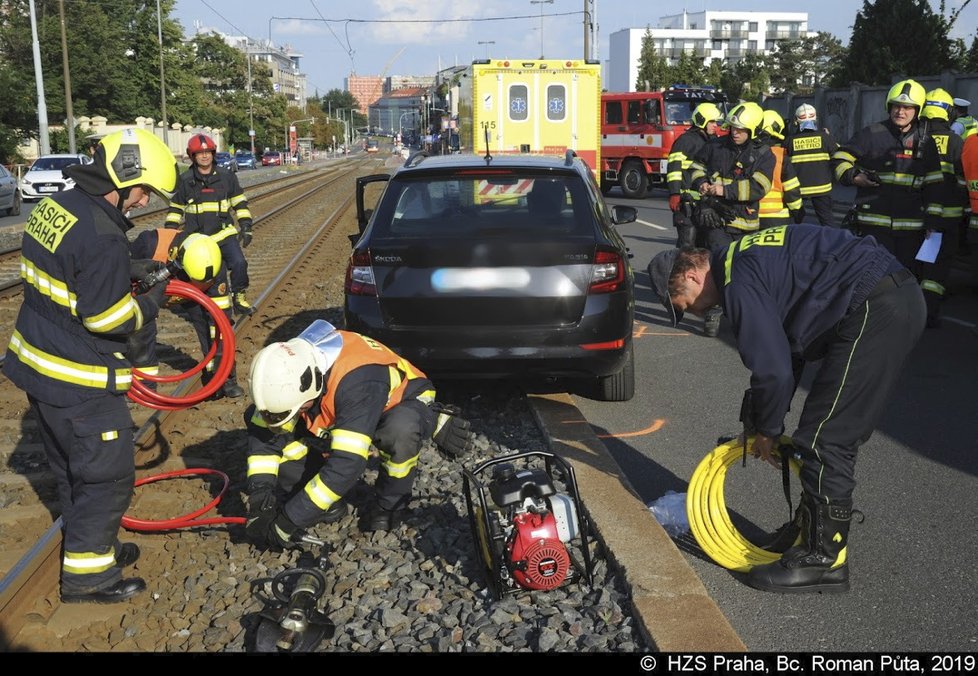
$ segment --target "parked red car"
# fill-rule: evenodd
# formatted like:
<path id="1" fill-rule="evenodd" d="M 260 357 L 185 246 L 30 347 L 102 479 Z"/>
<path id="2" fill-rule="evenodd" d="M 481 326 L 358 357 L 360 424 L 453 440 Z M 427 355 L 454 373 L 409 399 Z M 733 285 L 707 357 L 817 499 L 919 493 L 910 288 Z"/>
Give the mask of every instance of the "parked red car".
<path id="1" fill-rule="evenodd" d="M 282 163 L 281 153 L 272 151 L 270 151 L 263 154 L 261 160 L 262 166 L 280 166 Z"/>

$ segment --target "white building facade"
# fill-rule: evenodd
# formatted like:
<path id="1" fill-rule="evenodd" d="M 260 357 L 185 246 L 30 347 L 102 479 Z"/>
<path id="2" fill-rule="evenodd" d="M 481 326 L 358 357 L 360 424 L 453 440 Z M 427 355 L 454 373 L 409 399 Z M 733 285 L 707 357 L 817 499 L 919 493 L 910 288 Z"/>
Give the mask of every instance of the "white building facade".
<path id="1" fill-rule="evenodd" d="M 659 25 L 648 29 L 654 42 L 657 55 L 664 56 L 670 64 L 674 64 L 684 52 L 705 59 L 706 64 L 717 59 L 735 63 L 749 54 L 765 55 L 771 52 L 779 40 L 798 40 L 808 36 L 808 12 L 774 12 L 718 11 L 707 10 L 699 12 L 685 12 L 659 18 Z M 646 28 L 621 29 L 609 35 L 609 60 L 604 77 L 607 90 L 619 92 L 641 90 L 637 79 L 643 39 L 646 34 Z"/>

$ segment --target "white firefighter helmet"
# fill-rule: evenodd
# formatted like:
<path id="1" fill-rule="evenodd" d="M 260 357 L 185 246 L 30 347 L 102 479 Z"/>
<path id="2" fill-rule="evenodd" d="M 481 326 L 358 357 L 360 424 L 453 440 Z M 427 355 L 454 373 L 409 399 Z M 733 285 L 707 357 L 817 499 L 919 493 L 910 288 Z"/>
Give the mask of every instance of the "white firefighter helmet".
<path id="1" fill-rule="evenodd" d="M 275 342 L 261 349 L 252 361 L 249 379 L 252 398 L 258 413 L 269 427 L 280 427 L 295 417 L 303 405 L 319 397 L 325 390 L 327 373 L 339 355 L 342 345 L 342 336 L 327 322 L 318 319 L 298 337 L 282 342 Z"/>
<path id="2" fill-rule="evenodd" d="M 797 107 L 795 111 L 795 119 L 798 124 L 807 121 L 815 122 L 817 119 L 816 109 L 811 104 L 805 103 Z"/>

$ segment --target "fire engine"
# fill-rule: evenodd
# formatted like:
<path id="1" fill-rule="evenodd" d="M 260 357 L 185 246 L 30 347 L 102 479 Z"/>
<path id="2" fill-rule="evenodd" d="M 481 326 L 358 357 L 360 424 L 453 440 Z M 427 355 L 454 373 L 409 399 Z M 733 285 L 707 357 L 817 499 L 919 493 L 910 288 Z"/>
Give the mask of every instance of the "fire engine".
<path id="1" fill-rule="evenodd" d="M 601 134 L 601 188 L 606 194 L 613 186 L 619 186 L 625 197 L 643 198 L 651 184 L 664 182 L 667 172 L 668 157 L 674 141 L 691 126 L 692 111 L 702 102 L 714 102 L 725 114 L 727 107 L 726 96 L 714 88 L 674 85 L 663 91 L 645 92 L 603 93 L 601 97 L 602 107 Z"/>
<path id="2" fill-rule="evenodd" d="M 460 76 L 458 112 L 460 143 L 469 152 L 494 154 L 523 153 L 563 156 L 569 148 L 590 167 L 597 179 L 601 161 L 600 128 L 601 88 L 600 65 L 598 61 L 541 59 L 534 60 L 495 59 L 474 61 Z M 488 147 L 486 140 L 487 129 L 489 133 Z"/>

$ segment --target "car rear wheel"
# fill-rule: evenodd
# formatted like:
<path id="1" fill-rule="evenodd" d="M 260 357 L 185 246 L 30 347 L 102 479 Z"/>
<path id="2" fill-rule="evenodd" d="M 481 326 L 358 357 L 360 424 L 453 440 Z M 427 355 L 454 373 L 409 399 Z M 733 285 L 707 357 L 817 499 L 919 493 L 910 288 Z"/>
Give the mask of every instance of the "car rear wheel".
<path id="1" fill-rule="evenodd" d="M 19 216 L 21 212 L 22 200 L 21 194 L 19 190 L 16 190 L 14 194 L 13 201 L 10 207 L 6 211 L 6 216 Z"/>
<path id="2" fill-rule="evenodd" d="M 640 162 L 634 161 L 630 161 L 625 164 L 619 177 L 619 181 L 620 187 L 625 197 L 633 199 L 640 199 L 645 197 L 648 186 L 648 179 L 644 168 Z"/>
<path id="3" fill-rule="evenodd" d="M 597 384 L 597 398 L 602 401 L 627 401 L 633 398 L 635 386 L 633 344 L 629 343 L 626 354 L 626 359 L 621 370 L 611 375 L 599 378 Z"/>

